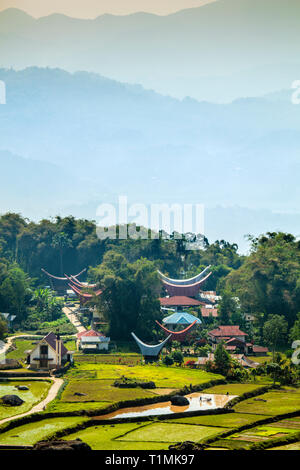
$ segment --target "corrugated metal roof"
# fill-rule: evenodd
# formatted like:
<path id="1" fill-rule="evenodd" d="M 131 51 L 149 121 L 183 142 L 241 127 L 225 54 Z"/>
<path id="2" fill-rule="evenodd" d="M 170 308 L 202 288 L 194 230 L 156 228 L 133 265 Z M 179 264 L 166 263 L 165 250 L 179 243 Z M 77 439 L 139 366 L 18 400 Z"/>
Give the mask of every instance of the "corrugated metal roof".
<path id="1" fill-rule="evenodd" d="M 199 324 L 202 324 L 201 320 L 193 315 L 186 312 L 175 312 L 175 313 L 167 317 L 162 320 L 164 324 L 168 324 L 172 325 L 176 324 L 180 325 L 181 324 L 187 325 L 192 323 L 196 321 L 198 325 Z"/>
<path id="2" fill-rule="evenodd" d="M 93 337 L 83 336 L 80 338 L 82 343 L 94 343 L 109 342 L 111 338 L 102 336 Z"/>

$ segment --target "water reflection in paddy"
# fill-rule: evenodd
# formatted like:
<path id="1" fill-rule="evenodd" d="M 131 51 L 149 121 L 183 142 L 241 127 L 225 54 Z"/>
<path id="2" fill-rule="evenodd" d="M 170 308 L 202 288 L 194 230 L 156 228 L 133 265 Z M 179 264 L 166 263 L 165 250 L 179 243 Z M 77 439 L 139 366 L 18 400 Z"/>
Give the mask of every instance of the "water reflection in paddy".
<path id="1" fill-rule="evenodd" d="M 206 394 L 200 393 L 193 393 L 185 396 L 189 401 L 189 405 L 183 406 L 173 406 L 170 401 L 148 405 L 121 409 L 111 413 L 96 417 L 94 419 L 105 420 L 109 419 L 132 418 L 137 418 L 145 416 L 152 416 L 186 412 L 210 410 L 219 408 L 223 408 L 228 401 L 235 397 L 234 395 Z"/>

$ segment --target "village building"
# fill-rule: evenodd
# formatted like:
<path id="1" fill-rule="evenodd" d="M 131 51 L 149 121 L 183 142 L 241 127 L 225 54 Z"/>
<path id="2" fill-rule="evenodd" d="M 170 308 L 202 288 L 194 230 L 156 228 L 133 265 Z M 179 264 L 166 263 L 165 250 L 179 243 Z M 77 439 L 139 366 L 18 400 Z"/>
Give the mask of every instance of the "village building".
<path id="1" fill-rule="evenodd" d="M 175 330 L 179 327 L 180 328 L 182 328 L 182 326 L 186 326 L 190 325 L 194 323 L 197 325 L 199 325 L 203 322 L 197 317 L 187 312 L 176 312 L 171 315 L 167 317 L 165 317 L 162 321 L 164 325 L 169 327 Z"/>
<path id="2" fill-rule="evenodd" d="M 32 351 L 27 351 L 27 363 L 31 369 L 45 369 L 49 370 L 59 368 L 68 362 L 73 362 L 72 352 L 68 351 L 64 345 L 59 335 L 51 332 L 40 340 Z"/>
<path id="3" fill-rule="evenodd" d="M 199 295 L 199 299 L 209 305 L 209 304 L 214 305 L 218 303 L 221 298 L 221 296 L 216 295 L 216 291 L 200 291 Z"/>
<path id="4" fill-rule="evenodd" d="M 246 349 L 246 339 L 247 334 L 240 330 L 239 326 L 234 326 L 228 325 L 230 326 L 219 326 L 215 329 L 208 332 L 208 334 L 213 349 L 214 351 L 219 343 L 224 342 L 226 347 L 227 346 L 232 348 L 236 347 L 237 348 L 241 348 Z M 233 350 L 235 349 L 230 349 Z"/>
<path id="5" fill-rule="evenodd" d="M 107 351 L 109 347 L 110 338 L 99 332 L 93 329 L 81 332 L 77 334 L 77 345 L 78 349 L 84 352 L 97 352 L 103 350 Z"/>
<path id="6" fill-rule="evenodd" d="M 210 270 L 210 266 L 209 266 L 194 277 L 187 279 L 173 279 L 166 276 L 162 273 L 158 271 L 162 284 L 168 295 L 172 297 L 177 296 L 195 297 L 199 296 L 200 290 L 212 273 Z"/>
<path id="7" fill-rule="evenodd" d="M 255 318 L 253 315 L 245 313 L 244 316 L 244 318 L 247 323 L 251 323 L 254 322 Z"/>
<path id="8" fill-rule="evenodd" d="M 215 329 L 208 332 L 208 334 L 212 348 L 215 350 L 218 344 L 222 342 L 225 348 L 229 353 L 236 354 L 242 354 L 258 356 L 266 356 L 268 352 L 268 348 L 256 345 L 246 341 L 246 337 L 248 336 L 245 332 L 241 331 L 239 326 L 235 325 L 229 325 L 227 326 L 219 326 Z"/>
<path id="9" fill-rule="evenodd" d="M 241 366 L 247 369 L 254 368 L 258 367 L 260 364 L 247 358 L 244 354 L 231 354 L 231 357 L 237 361 Z M 210 353 L 209 352 L 208 357 L 198 357 L 198 358 L 194 365 L 195 368 L 202 368 L 204 369 L 208 362 L 213 362 L 214 360 L 214 353 Z"/>
<path id="10" fill-rule="evenodd" d="M 160 298 L 160 303 L 162 308 L 171 308 L 175 310 L 175 311 L 179 311 L 185 308 L 200 307 L 204 305 L 204 303 L 199 301 L 199 300 L 189 297 L 185 296 L 172 296 L 168 297 Z"/>
<path id="11" fill-rule="evenodd" d="M 252 347 L 248 348 L 249 354 L 259 357 L 260 356 L 267 356 L 269 349 L 266 347 L 261 346 L 257 345 L 252 345 L 250 346 Z"/>
<path id="12" fill-rule="evenodd" d="M 207 305 L 202 307 L 201 308 L 201 314 L 203 319 L 214 318 L 218 318 L 218 309 L 215 307 L 211 305 Z"/>
<path id="13" fill-rule="evenodd" d="M 88 270 L 86 268 L 84 269 L 79 273 L 75 275 L 68 277 L 67 276 L 63 277 L 56 276 L 51 274 L 44 269 L 42 267 L 42 272 L 44 273 L 48 280 L 49 280 L 51 289 L 58 293 L 60 295 L 65 295 L 67 294 L 67 290 L 69 290 L 69 278 L 75 279 L 77 281 L 80 276 Z"/>

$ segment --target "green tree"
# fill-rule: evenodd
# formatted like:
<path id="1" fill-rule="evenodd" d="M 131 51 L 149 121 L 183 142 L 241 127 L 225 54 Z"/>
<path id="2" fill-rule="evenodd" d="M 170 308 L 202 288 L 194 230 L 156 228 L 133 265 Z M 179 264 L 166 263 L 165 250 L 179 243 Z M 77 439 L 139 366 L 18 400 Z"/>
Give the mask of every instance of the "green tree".
<path id="1" fill-rule="evenodd" d="M 217 372 L 225 376 L 227 376 L 231 366 L 231 359 L 229 354 L 222 343 L 219 343 L 216 348 L 215 352 L 214 353 L 214 362 Z"/>
<path id="2" fill-rule="evenodd" d="M 275 314 L 279 315 L 283 314 L 290 327 L 294 324 L 299 311 L 300 299 L 300 243 L 292 234 L 277 232 L 279 233 L 268 233 L 258 238 L 250 238 L 252 244 L 250 256 L 246 258 L 242 266 L 238 269 L 231 272 L 226 279 L 226 288 L 230 289 L 241 301 L 242 310 L 252 314 L 263 313 L 263 323 L 267 318 L 267 316 Z"/>
<path id="3" fill-rule="evenodd" d="M 300 340 L 300 313 L 298 313 L 297 318 L 295 322 L 290 331 L 290 338 L 291 342 L 294 341 Z"/>
<path id="4" fill-rule="evenodd" d="M 45 321 L 54 321 L 58 319 L 61 315 L 62 311 L 62 306 L 63 306 L 62 302 L 55 297 L 54 293 L 47 289 L 38 289 L 34 291 L 33 300 L 34 304 L 35 302 L 36 309 L 40 317 L 40 320 Z"/>
<path id="5" fill-rule="evenodd" d="M 0 311 L 13 314 L 17 316 L 16 323 L 21 323 L 26 318 L 32 295 L 31 285 L 31 281 L 27 274 L 18 266 L 15 263 L 4 268 L 0 274 Z"/>
<path id="6" fill-rule="evenodd" d="M 124 256 L 114 251 L 107 252 L 103 259 L 103 263 L 95 268 L 91 268 L 89 272 L 89 277 L 99 284 L 103 290 L 102 294 L 97 300 L 97 307 L 109 324 L 109 333 L 112 338 L 117 339 L 129 340 L 131 337 L 130 333 L 133 331 L 147 341 L 153 339 L 153 328 L 155 324 L 155 320 L 159 320 L 161 316 L 160 311 L 160 304 L 158 298 L 161 288 L 161 284 L 154 263 L 143 258 L 138 260 L 133 263 L 129 263 Z"/>
<path id="7" fill-rule="evenodd" d="M 163 361 L 166 366 L 170 366 L 174 364 L 174 361 L 172 357 L 173 356 L 167 355 L 165 356 Z"/>
<path id="8" fill-rule="evenodd" d="M 287 322 L 284 318 L 284 316 L 276 315 L 269 315 L 267 320 L 264 325 L 263 329 L 263 333 L 264 339 L 266 343 L 273 353 L 273 363 L 275 363 L 275 352 L 277 347 L 282 345 L 286 342 L 288 326 Z"/>
<path id="9" fill-rule="evenodd" d="M 235 315 L 237 312 L 237 303 L 230 292 L 225 290 L 222 292 L 222 296 L 218 309 L 218 314 L 221 325 L 229 325 L 230 323 L 230 319 L 231 315 Z"/>
<path id="10" fill-rule="evenodd" d="M 7 329 L 7 323 L 3 316 L 0 313 L 0 340 L 3 340 L 8 330 Z"/>
<path id="11" fill-rule="evenodd" d="M 71 240 L 65 232 L 60 232 L 56 234 L 55 234 L 52 241 L 52 246 L 57 249 L 59 253 L 60 265 L 60 272 L 62 276 L 64 275 L 63 258 L 64 251 L 72 246 L 72 242 Z"/>
<path id="12" fill-rule="evenodd" d="M 274 362 L 272 363 L 267 364 L 266 368 L 267 374 L 271 375 L 273 379 L 273 385 L 275 385 L 276 381 L 276 380 L 280 380 L 281 373 L 282 371 L 280 365 Z"/>
<path id="13" fill-rule="evenodd" d="M 184 362 L 184 358 L 182 352 L 178 350 L 173 352 L 172 357 L 175 363 L 180 365 Z"/>

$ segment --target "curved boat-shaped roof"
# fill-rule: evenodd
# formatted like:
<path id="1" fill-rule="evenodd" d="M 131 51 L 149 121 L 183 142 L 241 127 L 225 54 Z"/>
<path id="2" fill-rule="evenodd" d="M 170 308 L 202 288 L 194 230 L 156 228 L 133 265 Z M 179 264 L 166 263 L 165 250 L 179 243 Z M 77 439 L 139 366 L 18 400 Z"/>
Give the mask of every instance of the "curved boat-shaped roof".
<path id="1" fill-rule="evenodd" d="M 75 276 L 70 276 L 71 281 L 76 285 L 77 285 L 82 288 L 94 288 L 98 285 L 96 284 L 83 283 L 77 280 Z"/>
<path id="2" fill-rule="evenodd" d="M 140 340 L 133 332 L 131 334 L 135 340 L 138 345 L 142 355 L 144 356 L 148 356 L 157 357 L 164 346 L 168 341 L 171 337 L 173 335 L 170 335 L 162 342 L 156 345 L 148 345 Z"/>
<path id="3" fill-rule="evenodd" d="M 180 325 L 186 325 L 195 324 L 193 323 L 202 324 L 201 320 L 197 317 L 187 312 L 175 312 L 162 320 L 163 324 L 168 325 L 175 325 L 173 324 Z"/>
<path id="4" fill-rule="evenodd" d="M 211 272 L 203 278 L 197 281 L 196 283 L 187 285 L 178 285 L 172 284 L 166 281 L 162 280 L 164 286 L 166 290 L 170 296 L 179 296 L 196 297 L 199 292 L 201 287 L 210 276 L 213 273 Z"/>
<path id="5" fill-rule="evenodd" d="M 83 292 L 74 285 L 73 285 L 69 283 L 68 285 L 78 296 L 83 298 L 86 299 L 90 299 L 94 297 L 94 296 L 98 296 L 101 295 L 102 291 L 102 290 L 95 291 L 93 294 L 85 293 Z"/>
<path id="6" fill-rule="evenodd" d="M 188 286 L 193 285 L 197 283 L 204 278 L 207 272 L 210 268 L 211 267 L 210 265 L 207 267 L 201 272 L 195 276 L 191 278 L 187 279 L 181 279 L 183 280 L 177 279 L 173 279 L 166 276 L 158 270 L 158 272 L 161 278 L 164 282 L 166 282 L 171 285 L 180 286 Z"/>
<path id="7" fill-rule="evenodd" d="M 55 276 L 46 271 L 44 268 L 41 268 L 41 272 L 42 271 L 49 277 L 55 280 L 60 281 L 68 281 L 69 278 L 67 277 L 61 277 Z M 81 272 L 76 275 L 70 277 L 77 279 L 75 278 L 79 277 L 82 274 L 88 269 L 86 268 L 84 268 Z"/>
<path id="8" fill-rule="evenodd" d="M 196 320 L 184 329 L 180 331 L 172 331 L 168 329 L 162 325 L 156 320 L 156 322 L 163 330 L 167 335 L 171 334 L 171 340 L 183 341 L 190 330 L 196 325 L 197 321 L 197 318 Z"/>
<path id="9" fill-rule="evenodd" d="M 72 276 L 69 276 L 65 274 L 66 278 L 74 285 L 78 288 L 82 289 L 83 288 L 87 288 L 92 289 L 96 287 L 98 285 L 94 284 L 82 283 L 77 280 L 76 277 Z"/>

